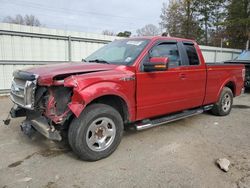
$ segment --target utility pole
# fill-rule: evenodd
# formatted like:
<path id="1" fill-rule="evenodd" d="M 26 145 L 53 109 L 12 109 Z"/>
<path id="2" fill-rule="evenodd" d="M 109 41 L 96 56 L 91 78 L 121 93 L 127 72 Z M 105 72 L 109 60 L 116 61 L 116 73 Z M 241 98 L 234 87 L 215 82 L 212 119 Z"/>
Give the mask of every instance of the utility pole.
<path id="1" fill-rule="evenodd" d="M 221 38 L 221 52 L 222 54 L 223 42 L 223 38 Z"/>
<path id="2" fill-rule="evenodd" d="M 247 38 L 248 36 L 246 46 L 246 51 L 250 50 L 249 49 L 249 46 L 250 34 L 248 25 L 246 26 L 247 30 Z"/>

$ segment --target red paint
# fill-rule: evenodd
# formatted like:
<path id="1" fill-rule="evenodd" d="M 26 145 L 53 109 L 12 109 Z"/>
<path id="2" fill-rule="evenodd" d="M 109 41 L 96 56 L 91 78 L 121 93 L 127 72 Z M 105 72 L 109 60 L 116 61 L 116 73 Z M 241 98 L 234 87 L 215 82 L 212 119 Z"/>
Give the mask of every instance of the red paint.
<path id="1" fill-rule="evenodd" d="M 159 37 L 150 37 L 150 42 L 131 66 L 88 63 L 72 63 L 55 65 L 29 69 L 27 71 L 35 73 L 39 75 L 38 84 L 43 86 L 60 85 L 67 87 L 73 87 L 73 96 L 70 104 L 68 104 L 69 109 L 78 117 L 87 105 L 96 98 L 107 95 L 113 95 L 118 96 L 126 102 L 129 112 L 129 118 L 131 122 L 135 121 L 192 108 L 215 103 L 218 99 L 221 91 L 224 86 L 230 82 L 234 85 L 234 96 L 240 95 L 243 85 L 242 71 L 245 67 L 242 65 L 216 65 L 210 66 L 205 64 L 200 48 L 194 41 L 186 39 Z M 171 68 L 167 71 L 151 72 L 140 72 L 140 63 L 153 45 L 160 40 L 165 40 L 167 39 L 172 40 L 193 42 L 199 57 L 200 65 L 196 66 L 182 66 L 175 68 Z M 68 74 L 63 82 L 54 80 L 55 76 Z M 49 103 L 48 109 L 53 110 L 54 103 L 52 98 Z M 53 118 L 47 111 L 46 116 Z"/>
<path id="2" fill-rule="evenodd" d="M 169 58 L 167 57 L 153 57 L 150 59 L 150 63 L 162 63 L 167 64 L 169 62 Z"/>
<path id="3" fill-rule="evenodd" d="M 47 86 L 54 85 L 59 85 L 54 83 L 53 77 L 67 74 L 66 75 L 70 76 L 70 74 L 79 74 L 96 71 L 102 71 L 111 70 L 118 66 L 114 65 L 110 65 L 91 63 L 75 62 L 73 63 L 64 63 L 49 65 L 40 66 L 28 69 L 25 71 L 35 73 L 39 75 L 38 84 L 41 85 Z"/>

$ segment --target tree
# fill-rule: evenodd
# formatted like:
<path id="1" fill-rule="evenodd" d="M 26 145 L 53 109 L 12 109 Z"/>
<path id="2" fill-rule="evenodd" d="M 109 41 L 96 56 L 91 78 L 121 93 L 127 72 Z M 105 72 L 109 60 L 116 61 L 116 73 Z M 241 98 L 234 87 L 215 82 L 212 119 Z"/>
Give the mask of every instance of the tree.
<path id="1" fill-rule="evenodd" d="M 214 1 L 214 4 L 213 9 L 211 13 L 212 21 L 213 26 L 215 27 L 215 31 L 219 31 L 224 27 L 223 24 L 223 23 L 225 20 L 227 13 L 226 7 L 228 3 L 228 0 L 218 0 Z"/>
<path id="2" fill-rule="evenodd" d="M 138 36 L 155 36 L 160 34 L 159 27 L 158 29 L 155 25 L 151 24 L 147 24 L 149 25 L 145 25 L 143 28 L 139 29 L 136 31 Z"/>
<path id="3" fill-rule="evenodd" d="M 172 36 L 179 37 L 189 38 L 194 39 L 200 41 L 202 31 L 198 21 L 197 20 L 194 13 L 195 8 L 194 7 L 194 1 L 192 0 L 169 0 L 169 4 L 163 3 L 162 13 L 160 17 L 161 19 L 160 25 L 161 25 L 163 29 L 166 29 L 166 32 Z"/>
<path id="4" fill-rule="evenodd" d="M 101 34 L 111 36 L 116 36 L 116 35 L 113 31 L 107 30 L 105 30 L 101 32 L 103 33 Z"/>
<path id="5" fill-rule="evenodd" d="M 214 8 L 211 13 L 212 21 L 211 20 L 212 29 L 210 29 L 209 38 L 210 36 L 209 43 L 212 44 L 214 46 L 219 46 L 222 44 L 220 43 L 226 40 L 223 40 L 227 38 L 227 35 L 224 24 L 226 18 L 227 12 L 226 6 L 227 6 L 228 1 L 226 0 L 218 0 L 214 2 Z"/>
<path id="6" fill-rule="evenodd" d="M 125 31 L 123 32 L 119 32 L 117 35 L 117 36 L 122 37 L 130 37 L 132 33 L 129 31 Z"/>
<path id="7" fill-rule="evenodd" d="M 226 5 L 229 0 L 175 0 L 170 0 L 167 7 L 167 4 L 163 4 L 162 12 L 161 17 L 162 21 L 160 23 L 164 29 L 166 29 L 169 34 L 173 36 L 195 39 L 202 44 L 210 45 L 212 44 L 218 46 L 220 45 L 221 39 L 226 38 L 225 26 L 223 24 L 225 20 L 226 16 Z"/>
<path id="8" fill-rule="evenodd" d="M 195 4 L 196 11 L 198 15 L 200 23 L 201 21 L 203 26 L 204 32 L 204 38 L 205 40 L 204 42 L 207 46 L 208 44 L 208 35 L 209 29 L 211 26 L 211 18 L 212 20 L 211 14 L 214 7 L 213 6 L 213 1 L 209 0 L 204 0 L 202 1 L 196 0 L 194 4 Z"/>
<path id="9" fill-rule="evenodd" d="M 182 13 L 180 1 L 170 0 L 169 5 L 165 3 L 163 3 L 163 5 L 162 12 L 160 16 L 161 20 L 160 24 L 162 28 L 166 30 L 166 32 L 172 36 L 181 37 L 182 37 L 181 30 L 181 26 L 183 18 Z"/>
<path id="10" fill-rule="evenodd" d="M 227 8 L 228 10 L 228 15 L 225 22 L 227 34 L 229 39 L 230 47 L 244 49 L 247 41 L 248 40 L 250 39 L 250 1 L 248 0 L 230 0 L 230 2 Z"/>
<path id="11" fill-rule="evenodd" d="M 194 0 L 194 3 L 195 13 L 201 24 L 203 32 L 203 41 L 202 41 L 205 45 L 209 45 L 216 41 L 217 44 L 218 42 L 217 36 L 218 37 L 220 37 L 225 34 L 224 32 L 225 28 L 222 27 L 225 19 L 226 13 L 226 8 L 225 6 L 227 2 L 227 0 L 204 0 L 202 1 L 198 0 Z M 221 38 L 219 38 L 220 42 Z"/>
<path id="12" fill-rule="evenodd" d="M 8 16 L 4 18 L 3 22 L 10 23 L 18 24 L 22 25 L 37 26 L 41 26 L 41 24 L 39 20 L 33 15 L 27 15 L 23 16 L 19 14 L 14 17 Z"/>
<path id="13" fill-rule="evenodd" d="M 182 32 L 185 38 L 189 38 L 197 40 L 199 42 L 203 41 L 202 40 L 202 35 L 203 33 L 200 22 L 198 20 L 198 16 L 194 13 L 196 13 L 196 8 L 195 4 L 196 0 L 183 0 L 182 2 L 181 0 L 182 14 L 183 15 L 182 22 Z"/>
<path id="14" fill-rule="evenodd" d="M 25 15 L 24 20 L 26 25 L 33 26 L 41 26 L 41 24 L 39 20 L 33 15 Z"/>
<path id="15" fill-rule="evenodd" d="M 23 17 L 19 14 L 14 17 L 16 18 L 12 18 L 11 16 L 8 16 L 3 19 L 3 22 L 9 23 L 20 24 L 21 25 L 25 25 L 24 22 L 24 21 Z"/>

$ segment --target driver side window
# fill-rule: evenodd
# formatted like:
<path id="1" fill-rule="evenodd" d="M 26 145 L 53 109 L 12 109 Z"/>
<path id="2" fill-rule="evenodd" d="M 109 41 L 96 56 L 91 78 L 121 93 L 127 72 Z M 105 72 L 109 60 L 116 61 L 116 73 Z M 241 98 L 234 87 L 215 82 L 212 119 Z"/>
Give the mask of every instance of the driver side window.
<path id="1" fill-rule="evenodd" d="M 150 53 L 150 57 L 168 57 L 169 59 L 169 63 L 168 67 L 171 68 L 177 67 L 181 65 L 181 61 L 178 49 L 177 44 L 169 43 L 162 43 L 153 47 Z"/>

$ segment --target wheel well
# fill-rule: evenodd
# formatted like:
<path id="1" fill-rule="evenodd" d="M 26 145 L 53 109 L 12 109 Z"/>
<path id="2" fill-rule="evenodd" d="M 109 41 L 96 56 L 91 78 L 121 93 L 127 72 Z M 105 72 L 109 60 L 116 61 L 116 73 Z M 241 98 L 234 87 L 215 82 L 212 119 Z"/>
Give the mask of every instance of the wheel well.
<path id="1" fill-rule="evenodd" d="M 231 81 L 229 82 L 224 86 L 230 88 L 234 96 L 235 96 L 235 86 L 234 82 Z"/>
<path id="2" fill-rule="evenodd" d="M 114 108 L 118 111 L 123 119 L 124 122 L 127 123 L 129 122 L 129 115 L 128 108 L 126 103 L 121 97 L 114 95 L 106 95 L 95 99 L 90 103 L 88 105 L 95 103 L 100 103 L 112 106 Z"/>

